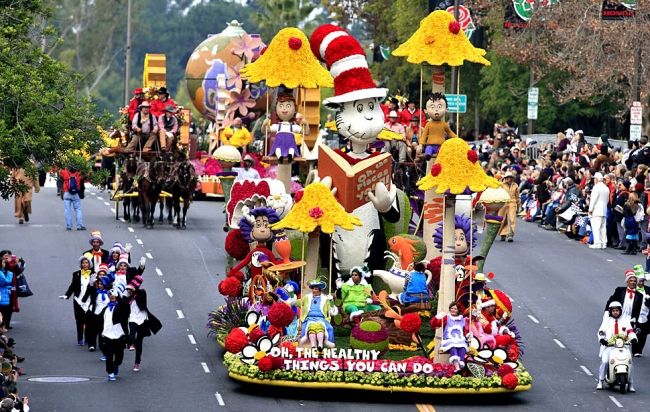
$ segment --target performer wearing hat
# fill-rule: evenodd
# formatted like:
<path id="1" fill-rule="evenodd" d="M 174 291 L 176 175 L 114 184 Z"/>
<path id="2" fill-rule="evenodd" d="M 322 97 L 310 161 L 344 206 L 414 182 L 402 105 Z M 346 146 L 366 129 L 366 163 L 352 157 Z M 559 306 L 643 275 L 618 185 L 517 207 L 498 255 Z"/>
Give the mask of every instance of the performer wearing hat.
<path id="1" fill-rule="evenodd" d="M 140 368 L 143 345 L 144 337 L 151 336 L 152 331 L 155 335 L 160 330 L 162 326 L 159 320 L 148 310 L 146 290 L 142 289 L 143 278 L 137 274 L 126 287 L 127 301 L 130 305 L 129 328 L 129 351 L 135 350 L 135 361 L 133 369 L 134 372 L 139 372 Z"/>
<path id="2" fill-rule="evenodd" d="M 171 97 L 166 87 L 163 86 L 158 89 L 157 94 L 158 98 L 153 100 L 151 109 L 151 113 L 156 117 L 160 117 L 169 105 L 175 108 L 178 106 Z"/>
<path id="3" fill-rule="evenodd" d="M 252 167 L 255 165 L 255 159 L 249 154 L 244 156 L 242 163 L 243 167 L 239 168 L 235 168 L 232 170 L 236 170 L 238 174 L 236 180 L 255 179 L 261 179 L 259 172 Z"/>
<path id="4" fill-rule="evenodd" d="M 379 305 L 372 305 L 373 301 L 372 296 L 374 292 L 371 285 L 370 286 L 365 278 L 371 276 L 367 271 L 360 267 L 354 267 L 350 272 L 350 278 L 344 284 L 342 278 L 336 279 L 337 288 L 341 290 L 341 297 L 343 302 L 342 306 L 345 313 L 349 314 L 350 322 L 364 313 L 381 309 Z"/>
<path id="5" fill-rule="evenodd" d="M 179 126 L 178 120 L 176 116 L 177 110 L 175 106 L 170 104 L 165 107 L 163 114 L 158 119 L 160 149 L 165 150 L 171 148 L 177 134 Z"/>
<path id="6" fill-rule="evenodd" d="M 643 295 L 643 302 L 637 323 L 637 330 L 636 330 L 638 341 L 632 345 L 632 350 L 633 356 L 638 357 L 642 356 L 642 354 L 646 341 L 647 336 L 650 330 L 650 323 L 648 317 L 650 314 L 650 287 L 645 285 L 647 278 L 649 274 L 645 272 L 642 265 L 635 265 L 633 269 L 637 275 L 637 292 Z"/>
<path id="7" fill-rule="evenodd" d="M 84 345 L 84 331 L 87 325 L 87 318 L 86 314 L 89 309 L 91 303 L 91 299 L 87 292 L 88 287 L 95 281 L 91 267 L 91 262 L 89 256 L 85 255 L 79 258 L 79 263 L 80 269 L 72 273 L 72 280 L 65 294 L 60 296 L 61 299 L 68 299 L 74 295 L 73 304 L 77 335 L 77 343 L 80 347 Z"/>
<path id="8" fill-rule="evenodd" d="M 144 101 L 140 106 L 138 111 L 131 122 L 131 128 L 134 134 L 126 148 L 127 151 L 134 151 L 141 148 L 144 151 L 150 151 L 158 134 L 158 124 L 156 116 L 150 112 L 151 106 L 150 102 Z"/>
<path id="9" fill-rule="evenodd" d="M 136 88 L 133 92 L 133 98 L 129 102 L 128 112 L 129 116 L 129 125 L 133 118 L 138 111 L 141 104 L 146 101 L 144 92 L 142 88 Z"/>
<path id="10" fill-rule="evenodd" d="M 319 353 L 326 347 L 331 348 L 335 346 L 334 339 L 334 330 L 330 322 L 331 316 L 338 315 L 338 310 L 334 304 L 332 296 L 321 294 L 327 285 L 324 281 L 312 280 L 308 285 L 312 292 L 306 294 L 300 300 L 301 313 L 300 318 L 302 325 L 302 329 L 300 343 L 303 344 L 309 341 L 313 350 L 318 349 Z"/>
<path id="11" fill-rule="evenodd" d="M 634 326 L 639 319 L 640 314 L 643 303 L 643 295 L 636 290 L 637 286 L 637 276 L 633 270 L 627 270 L 625 273 L 626 287 L 617 287 L 613 293 L 609 298 L 606 304 L 604 317 L 606 318 L 609 306 L 613 301 L 621 302 L 622 306 L 621 318 L 628 320 Z"/>
<path id="12" fill-rule="evenodd" d="M 599 328 L 598 335 L 600 346 L 599 355 L 601 362 L 599 369 L 598 383 L 596 389 L 602 390 L 609 359 L 609 354 L 615 348 L 608 343 L 614 336 L 626 336 L 633 344 L 637 341 L 637 337 L 631 324 L 629 318 L 625 318 L 622 314 L 622 304 L 614 300 L 608 303 L 603 321 Z M 630 368 L 629 381 L 629 392 L 635 392 L 633 385 L 633 381 L 632 368 Z"/>
<path id="13" fill-rule="evenodd" d="M 130 306 L 120 297 L 124 291 L 124 285 L 117 285 L 110 290 L 109 295 L 109 301 L 100 314 L 101 320 L 101 333 L 100 344 L 103 352 L 106 358 L 106 369 L 109 381 L 115 381 L 119 371 L 119 367 L 122 363 L 126 337 L 128 329 L 128 321 L 130 313 Z"/>
<path id="14" fill-rule="evenodd" d="M 512 242 L 515 234 L 517 211 L 521 204 L 518 185 L 516 184 L 514 175 L 510 170 L 504 174 L 502 186 L 510 195 L 510 199 L 499 211 L 499 216 L 503 217 L 499 233 L 502 241 Z"/>
<path id="15" fill-rule="evenodd" d="M 89 254 L 92 256 L 90 263 L 96 273 L 101 263 L 106 263 L 109 258 L 109 252 L 101 247 L 104 243 L 102 237 L 101 232 L 97 230 L 93 230 L 90 237 L 89 242 L 92 247 L 89 249 L 83 252 L 84 255 Z"/>
<path id="16" fill-rule="evenodd" d="M 106 271 L 105 265 L 100 265 L 100 269 L 98 272 L 93 286 L 89 286 L 87 294 L 90 296 L 90 305 L 86 319 L 86 339 L 90 352 L 96 351 L 98 336 L 101 332 L 102 320 L 100 314 L 107 305 L 109 301 L 108 295 L 112 282 L 111 278 Z M 106 360 L 105 355 L 102 355 L 101 360 Z"/>

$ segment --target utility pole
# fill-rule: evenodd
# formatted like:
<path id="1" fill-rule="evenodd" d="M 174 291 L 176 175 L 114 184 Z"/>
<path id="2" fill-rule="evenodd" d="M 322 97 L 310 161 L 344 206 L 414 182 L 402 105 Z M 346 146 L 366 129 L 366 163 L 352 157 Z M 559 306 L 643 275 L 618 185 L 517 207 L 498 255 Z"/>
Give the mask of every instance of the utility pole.
<path id="1" fill-rule="evenodd" d="M 128 105 L 130 96 L 129 89 L 130 67 L 131 41 L 131 21 L 132 1 L 128 0 L 127 5 L 127 33 L 125 53 L 125 68 L 124 91 L 124 106 Z"/>
<path id="2" fill-rule="evenodd" d="M 535 86 L 535 62 L 531 62 L 530 66 L 529 89 Z M 534 119 L 528 119 L 527 124 L 527 134 L 532 135 L 533 133 Z M 532 33 L 532 37 L 531 42 L 533 46 L 536 44 L 537 28 L 533 26 Z M 540 3 L 539 0 L 535 0 L 534 5 L 534 11 L 537 11 Z"/>
<path id="3" fill-rule="evenodd" d="M 642 51 L 640 47 L 637 47 L 635 51 L 634 61 L 635 71 L 635 81 L 633 84 L 633 89 L 634 101 L 641 101 L 641 88 L 642 76 L 641 72 L 642 70 L 641 63 Z"/>
<path id="4" fill-rule="evenodd" d="M 453 66 L 451 72 L 451 91 L 452 95 L 457 93 L 458 80 L 458 70 L 459 70 L 458 66 Z M 459 18 L 459 0 L 454 0 L 454 17 L 457 22 Z"/>

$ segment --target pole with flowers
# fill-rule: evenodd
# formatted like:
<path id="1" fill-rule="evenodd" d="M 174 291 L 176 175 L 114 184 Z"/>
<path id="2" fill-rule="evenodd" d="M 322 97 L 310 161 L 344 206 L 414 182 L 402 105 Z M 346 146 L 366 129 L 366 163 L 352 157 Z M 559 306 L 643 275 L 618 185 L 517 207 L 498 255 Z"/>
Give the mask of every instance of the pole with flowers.
<path id="1" fill-rule="evenodd" d="M 461 66 L 466 61 L 487 65 L 491 63 L 483 57 L 487 53 L 483 49 L 475 48 L 469 41 L 459 23 L 452 14 L 446 11 L 439 10 L 431 13 L 421 21 L 419 27 L 409 39 L 391 53 L 396 56 L 406 57 L 409 63 L 421 65 L 421 74 L 424 64 L 433 66 L 433 92 L 444 93 L 444 66 Z M 421 219 L 424 219 L 423 236 L 427 249 L 427 259 L 434 258 L 437 252 L 433 241 L 433 237 L 437 225 L 441 223 L 443 210 L 447 210 L 441 196 L 432 191 L 427 191 L 425 195 Z M 431 171 L 435 161 L 435 156 L 427 163 L 427 174 Z M 420 108 L 422 111 L 422 73 L 420 79 Z M 459 122 L 457 117 L 456 123 L 458 131 Z M 458 89 L 451 92 L 458 93 Z"/>
<path id="2" fill-rule="evenodd" d="M 322 87 L 333 87 L 333 80 L 329 72 L 323 68 L 310 50 L 309 41 L 303 32 L 296 28 L 289 27 L 281 30 L 277 33 L 261 56 L 254 62 L 246 65 L 240 72 L 241 77 L 252 83 L 258 83 L 264 81 L 267 87 L 272 88 L 284 87 L 290 89 L 297 89 L 300 97 L 305 89 L 312 89 Z M 284 183 L 287 193 L 290 193 L 291 179 L 291 160 L 283 162 L 279 161 L 278 166 L 278 179 Z M 307 119 L 301 119 L 300 124 L 303 136 L 309 132 L 306 128 L 308 123 Z M 270 156 L 269 149 L 265 148 Z M 268 112 L 267 117 L 271 117 Z"/>

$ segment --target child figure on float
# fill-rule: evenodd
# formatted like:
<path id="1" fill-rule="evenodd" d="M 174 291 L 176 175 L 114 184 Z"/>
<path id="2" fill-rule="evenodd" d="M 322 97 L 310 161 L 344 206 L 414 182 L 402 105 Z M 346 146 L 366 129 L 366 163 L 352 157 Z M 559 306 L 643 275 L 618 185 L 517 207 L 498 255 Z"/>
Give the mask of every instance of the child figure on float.
<path id="1" fill-rule="evenodd" d="M 339 135 L 350 142 L 351 150 L 345 153 L 337 150 L 337 153 L 352 165 L 377 154 L 368 152 L 368 146 L 377 140 L 377 136 L 384 127 L 384 117 L 380 104 L 387 94 L 387 89 L 376 87 L 368 67 L 364 51 L 359 42 L 340 27 L 326 23 L 315 30 L 310 39 L 311 50 L 320 60 L 325 62 L 334 79 L 335 96 L 324 100 L 323 104 L 335 112 L 335 120 Z M 386 238 L 383 229 L 383 218 L 392 223 L 399 221 L 400 215 L 396 200 L 397 190 L 392 184 L 389 190 L 384 183 L 378 182 L 368 194 L 369 202 L 354 210 L 353 214 L 361 219 L 363 226 L 352 231 L 348 231 L 337 229 L 333 237 L 335 263 L 338 274 L 347 273 L 354 267 L 367 265 L 370 270 L 383 269 Z M 320 170 L 320 176 L 327 176 L 328 170 Z M 328 178 L 323 178 L 323 183 L 328 182 Z M 363 250 L 359 245 L 367 245 Z"/>
<path id="2" fill-rule="evenodd" d="M 309 134 L 309 127 L 307 122 L 303 122 L 303 116 L 297 112 L 295 99 L 291 93 L 286 90 L 277 96 L 275 110 L 279 122 L 272 124 L 270 119 L 265 120 L 262 130 L 264 132 L 269 131 L 275 134 L 275 138 L 272 146 L 269 152 L 269 156 L 275 156 L 281 164 L 286 157 L 289 163 L 293 161 L 293 157 L 300 157 L 300 151 L 296 139 L 296 134 L 302 134 L 304 129 L 304 134 Z"/>

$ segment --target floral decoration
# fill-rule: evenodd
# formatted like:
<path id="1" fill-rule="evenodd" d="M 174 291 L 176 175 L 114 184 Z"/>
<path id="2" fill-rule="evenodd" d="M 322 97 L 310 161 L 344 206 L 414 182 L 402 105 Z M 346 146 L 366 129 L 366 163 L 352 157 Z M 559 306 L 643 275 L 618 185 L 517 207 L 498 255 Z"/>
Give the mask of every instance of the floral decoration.
<path id="1" fill-rule="evenodd" d="M 280 328 L 284 328 L 288 326 L 294 321 L 295 315 L 293 311 L 290 306 L 285 303 L 281 302 L 277 302 L 272 304 L 268 312 L 267 317 L 272 326 Z"/>
<path id="2" fill-rule="evenodd" d="M 418 313 L 414 312 L 415 313 L 409 313 L 404 315 L 401 320 L 399 327 L 405 332 L 409 334 L 413 334 L 418 333 L 421 327 L 421 319 Z"/>
<path id="3" fill-rule="evenodd" d="M 503 364 L 501 365 L 500 365 L 497 371 L 497 375 L 501 377 L 514 373 L 515 371 L 513 367 L 507 364 Z"/>
<path id="4" fill-rule="evenodd" d="M 259 368 L 261 372 L 267 372 L 273 369 L 273 364 L 272 360 L 270 356 L 266 356 L 259 360 L 258 365 Z"/>
<path id="5" fill-rule="evenodd" d="M 295 203 L 293 207 L 284 218 L 272 226 L 273 229 L 279 229 L 288 228 L 297 230 L 304 233 L 312 232 L 318 228 L 323 232 L 330 234 L 334 232 L 336 226 L 346 230 L 353 230 L 355 226 L 361 226 L 362 224 L 358 218 L 346 212 L 344 208 L 338 203 L 328 187 L 318 181 L 305 187 L 303 194 L 299 202 Z M 322 210 L 322 216 L 316 218 L 312 216 L 312 210 L 316 209 Z"/>
<path id="6" fill-rule="evenodd" d="M 240 353 L 244 348 L 249 343 L 248 338 L 244 331 L 238 328 L 235 328 L 226 336 L 224 345 L 226 350 L 231 353 Z"/>
<path id="7" fill-rule="evenodd" d="M 308 40 L 304 33 L 298 29 L 289 27 L 280 30 L 272 40 L 265 52 L 254 62 L 246 65 L 241 72 L 242 78 L 253 83 L 265 81 L 267 87 L 278 87 L 282 85 L 289 88 L 305 87 L 303 88 L 333 87 L 333 79 L 329 72 L 322 66 L 311 51 Z"/>
<path id="8" fill-rule="evenodd" d="M 266 336 L 262 336 L 255 342 L 249 344 L 242 349 L 241 354 L 241 358 L 242 362 L 249 364 L 256 364 L 262 359 L 268 355 L 272 349 L 272 348 L 276 346 L 279 340 L 280 336 L 276 335 L 272 339 Z"/>
<path id="9" fill-rule="evenodd" d="M 228 66 L 227 71 L 228 77 L 227 75 L 226 85 L 227 89 L 239 92 L 242 88 L 243 84 L 240 72 L 244 65 L 242 62 L 240 62 L 233 66 Z"/>
<path id="10" fill-rule="evenodd" d="M 235 277 L 228 277 L 220 282 L 218 286 L 219 291 L 222 295 L 230 297 L 236 297 L 241 295 L 242 291 L 242 282 Z"/>
<path id="11" fill-rule="evenodd" d="M 419 189 L 424 190 L 435 189 L 436 193 L 443 194 L 466 194 L 474 192 L 481 192 L 490 187 L 495 188 L 500 187 L 500 182 L 496 179 L 487 175 L 478 162 L 472 162 L 468 157 L 469 146 L 465 141 L 459 138 L 447 139 L 441 146 L 435 163 L 432 168 L 432 172 L 421 179 L 417 183 Z M 434 168 L 440 171 L 434 175 Z M 440 164 L 440 170 L 435 166 Z"/>
<path id="12" fill-rule="evenodd" d="M 323 210 L 319 207 L 315 207 L 309 210 L 309 216 L 314 219 L 320 219 L 323 215 L 324 214 Z"/>
<path id="13" fill-rule="evenodd" d="M 432 167 L 430 172 L 432 176 L 438 176 L 440 173 L 442 169 L 442 165 L 438 163 L 435 163 Z"/>
<path id="14" fill-rule="evenodd" d="M 502 382 L 502 385 L 506 388 L 511 390 L 515 389 L 518 385 L 519 384 L 519 380 L 516 374 L 515 373 L 511 373 L 506 375 L 501 378 Z"/>
<path id="15" fill-rule="evenodd" d="M 230 92 L 230 96 L 228 102 L 228 112 L 234 114 L 237 110 L 243 116 L 247 116 L 249 109 L 254 107 L 256 103 L 251 97 L 250 91 L 247 89 L 245 89 L 240 92 L 236 92 L 234 91 Z"/>
<path id="16" fill-rule="evenodd" d="M 229 231 L 226 237 L 225 242 L 225 251 L 233 258 L 237 260 L 243 260 L 246 256 L 250 250 L 249 244 L 244 238 L 241 233 L 240 229 L 234 229 Z"/>
<path id="17" fill-rule="evenodd" d="M 233 40 L 234 46 L 232 50 L 232 53 L 250 62 L 254 57 L 256 49 L 260 47 L 261 43 L 261 39 L 258 37 L 253 37 L 245 33 L 241 38 Z"/>
<path id="18" fill-rule="evenodd" d="M 478 161 L 478 155 L 476 151 L 474 150 L 469 150 L 467 153 L 467 158 L 470 162 L 475 163 Z"/>
<path id="19" fill-rule="evenodd" d="M 464 32 L 460 31 L 460 25 L 448 11 L 438 10 L 430 14 L 421 21 L 418 30 L 405 42 L 392 52 L 393 55 L 407 57 L 407 62 L 415 64 L 427 63 L 438 66 L 440 65 L 461 66 L 465 60 L 490 66 L 490 61 L 484 58 L 486 53 L 484 49 L 476 48 L 471 44 Z"/>

